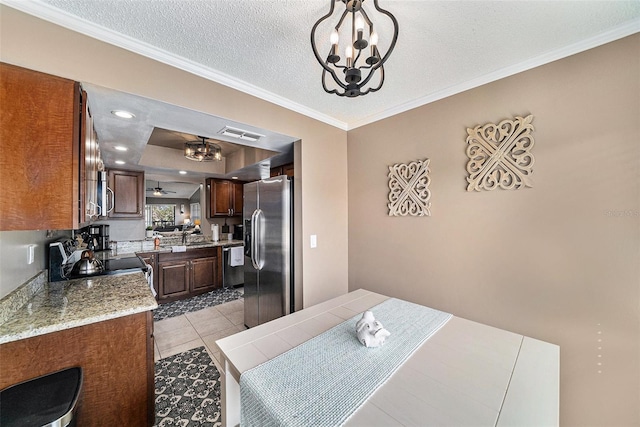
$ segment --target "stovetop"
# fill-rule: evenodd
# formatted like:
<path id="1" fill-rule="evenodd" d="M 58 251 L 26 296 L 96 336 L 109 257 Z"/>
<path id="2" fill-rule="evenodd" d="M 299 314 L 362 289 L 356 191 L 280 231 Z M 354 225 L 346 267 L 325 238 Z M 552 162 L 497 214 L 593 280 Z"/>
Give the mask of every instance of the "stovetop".
<path id="1" fill-rule="evenodd" d="M 137 256 L 133 256 L 124 258 L 110 258 L 105 254 L 101 254 L 96 258 L 100 259 L 104 267 L 104 271 L 91 274 L 83 274 L 75 275 L 70 272 L 74 264 L 67 266 L 68 270 L 66 277 L 69 279 L 74 279 L 88 277 L 132 273 L 140 271 L 146 271 L 147 266 L 141 258 Z"/>

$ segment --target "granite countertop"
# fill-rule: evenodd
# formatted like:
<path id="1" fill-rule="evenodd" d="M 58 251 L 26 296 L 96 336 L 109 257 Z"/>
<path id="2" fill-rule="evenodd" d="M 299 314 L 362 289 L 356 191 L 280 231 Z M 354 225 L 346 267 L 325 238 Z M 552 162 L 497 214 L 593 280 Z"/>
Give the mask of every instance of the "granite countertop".
<path id="1" fill-rule="evenodd" d="M 157 303 L 150 290 L 146 279 L 143 273 L 121 274 L 123 275 L 99 276 L 45 284 L 43 291 L 39 292 L 0 326 L 0 344 L 80 326 L 147 311 L 157 308 Z"/>
<path id="2" fill-rule="evenodd" d="M 222 247 L 241 246 L 245 243 L 241 240 L 221 240 L 216 242 L 210 241 L 197 242 L 193 242 L 187 243 L 186 248 L 187 252 L 189 249 L 208 248 L 222 246 Z M 162 252 L 172 252 L 172 246 L 182 246 L 182 243 L 162 243 L 158 249 L 143 250 L 138 252 L 150 253 L 155 252 L 159 253 Z"/>

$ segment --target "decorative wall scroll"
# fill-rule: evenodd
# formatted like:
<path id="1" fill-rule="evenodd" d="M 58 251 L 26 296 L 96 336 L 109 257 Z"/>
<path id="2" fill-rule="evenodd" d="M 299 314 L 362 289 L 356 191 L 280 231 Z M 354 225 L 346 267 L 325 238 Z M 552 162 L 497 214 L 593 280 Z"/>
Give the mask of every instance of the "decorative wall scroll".
<path id="1" fill-rule="evenodd" d="M 389 216 L 430 216 L 430 191 L 428 187 L 430 182 L 429 171 L 429 158 L 422 161 L 418 161 L 407 164 L 397 164 L 389 167 L 389 191 L 388 202 Z"/>
<path id="2" fill-rule="evenodd" d="M 534 162 L 534 157 L 531 151 L 534 144 L 532 133 L 534 129 L 532 124 L 533 116 L 529 114 L 526 118 L 518 117 L 513 120 L 504 120 L 497 124 L 478 125 L 467 129 L 468 135 L 466 140 L 468 145 L 466 152 L 469 159 L 467 165 L 468 177 L 467 191 L 493 190 L 498 187 L 505 189 L 532 187 L 531 173 Z"/>

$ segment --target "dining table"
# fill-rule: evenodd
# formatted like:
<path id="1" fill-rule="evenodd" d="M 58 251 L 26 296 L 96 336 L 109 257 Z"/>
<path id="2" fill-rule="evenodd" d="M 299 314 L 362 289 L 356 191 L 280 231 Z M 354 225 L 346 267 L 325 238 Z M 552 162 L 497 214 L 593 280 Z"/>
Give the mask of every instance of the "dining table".
<path id="1" fill-rule="evenodd" d="M 223 365 L 221 376 L 221 405 L 223 426 L 280 425 L 413 426 L 557 426 L 559 422 L 559 387 L 560 349 L 557 345 L 363 289 L 359 289 L 216 341 Z M 390 333 L 383 346 L 368 349 L 358 341 L 355 325 L 366 310 L 371 311 Z"/>

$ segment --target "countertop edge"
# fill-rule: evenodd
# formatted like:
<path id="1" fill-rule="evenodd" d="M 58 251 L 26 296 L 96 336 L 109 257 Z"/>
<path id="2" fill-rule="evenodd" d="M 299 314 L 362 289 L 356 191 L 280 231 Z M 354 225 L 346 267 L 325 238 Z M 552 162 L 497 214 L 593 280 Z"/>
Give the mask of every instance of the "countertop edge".
<path id="1" fill-rule="evenodd" d="M 157 303 L 150 305 L 145 305 L 129 309 L 96 316 L 89 317 L 79 320 L 53 324 L 20 332 L 12 335 L 11 334 L 0 336 L 0 344 L 3 344 L 50 333 L 87 325 L 99 322 L 153 310 L 158 307 Z"/>
<path id="2" fill-rule="evenodd" d="M 13 316 L 0 326 L 0 345 L 11 342 L 46 334 L 136 314 L 156 309 L 158 305 L 150 290 L 145 275 L 141 272 L 111 276 L 99 276 L 60 282 L 49 283 L 17 311 Z"/>

